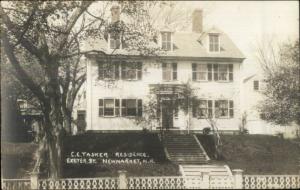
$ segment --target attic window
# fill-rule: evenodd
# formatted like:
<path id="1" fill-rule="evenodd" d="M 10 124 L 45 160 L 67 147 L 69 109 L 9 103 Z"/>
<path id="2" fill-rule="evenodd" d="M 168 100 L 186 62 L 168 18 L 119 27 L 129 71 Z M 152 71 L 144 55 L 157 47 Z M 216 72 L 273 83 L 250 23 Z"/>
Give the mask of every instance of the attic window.
<path id="1" fill-rule="evenodd" d="M 161 33 L 162 39 L 162 49 L 169 51 L 171 50 L 171 32 L 163 32 Z"/>
<path id="2" fill-rule="evenodd" d="M 212 52 L 219 52 L 220 50 L 220 44 L 219 35 L 217 34 L 209 34 L 209 51 Z"/>
<path id="3" fill-rule="evenodd" d="M 110 34 L 109 37 L 109 45 L 110 49 L 121 49 L 121 38 L 119 34 Z"/>

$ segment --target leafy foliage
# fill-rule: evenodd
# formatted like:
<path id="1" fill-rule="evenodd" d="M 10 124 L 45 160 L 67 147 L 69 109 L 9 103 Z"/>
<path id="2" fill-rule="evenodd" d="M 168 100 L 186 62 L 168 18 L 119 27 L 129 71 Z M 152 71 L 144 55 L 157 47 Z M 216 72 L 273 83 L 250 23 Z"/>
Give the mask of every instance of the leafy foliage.
<path id="1" fill-rule="evenodd" d="M 273 55 L 272 59 L 265 59 L 265 61 L 261 62 L 265 72 L 266 76 L 265 80 L 266 86 L 263 90 L 263 93 L 266 97 L 259 107 L 261 113 L 265 114 L 265 120 L 279 124 L 283 125 L 288 124 L 292 122 L 296 122 L 300 125 L 300 90 L 299 88 L 300 84 L 299 79 L 300 81 L 299 49 L 299 39 L 293 43 L 284 44 L 280 46 L 278 55 Z"/>

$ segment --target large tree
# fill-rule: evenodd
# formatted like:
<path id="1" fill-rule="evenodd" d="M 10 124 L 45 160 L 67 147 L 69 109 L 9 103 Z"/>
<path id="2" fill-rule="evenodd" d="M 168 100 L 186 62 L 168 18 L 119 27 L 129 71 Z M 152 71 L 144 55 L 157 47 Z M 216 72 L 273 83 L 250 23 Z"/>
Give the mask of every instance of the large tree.
<path id="1" fill-rule="evenodd" d="M 61 157 L 62 139 L 66 133 L 70 133 L 71 127 L 73 105 L 78 91 L 85 79 L 85 67 L 80 62 L 82 55 L 90 53 L 82 50 L 81 46 L 87 38 L 101 38 L 105 40 L 107 32 L 120 32 L 124 34 L 124 38 L 128 50 L 134 50 L 141 55 L 156 54 L 158 48 L 149 43 L 155 41 L 156 32 L 153 27 L 156 21 L 151 16 L 151 11 L 167 6 L 163 3 L 136 1 L 120 1 L 121 12 L 124 17 L 125 22 L 118 22 L 112 25 L 109 22 L 109 10 L 113 2 L 73 1 L 16 1 L 14 2 L 2 2 L 0 7 L 1 21 L 1 39 L 4 55 L 14 69 L 15 75 L 22 85 L 29 89 L 36 99 L 43 114 L 43 137 L 40 143 L 39 156 L 46 150 L 48 151 L 48 165 L 51 177 L 56 178 L 61 176 Z M 34 66 L 38 72 L 33 72 L 27 67 L 32 68 Z M 89 6 L 94 3 L 98 6 Z M 103 55 L 106 52 L 97 52 Z M 169 25 L 173 21 L 168 21 Z M 39 158 L 37 163 L 41 163 Z"/>
<path id="2" fill-rule="evenodd" d="M 297 41 L 281 44 L 276 48 L 273 42 L 269 42 L 265 48 L 258 48 L 258 57 L 261 65 L 264 71 L 264 77 L 265 86 L 262 91 L 265 98 L 261 103 L 259 107 L 260 112 L 264 114 L 264 120 L 275 123 L 285 125 L 294 122 L 300 125 L 300 82 L 299 43 L 299 38 Z"/>

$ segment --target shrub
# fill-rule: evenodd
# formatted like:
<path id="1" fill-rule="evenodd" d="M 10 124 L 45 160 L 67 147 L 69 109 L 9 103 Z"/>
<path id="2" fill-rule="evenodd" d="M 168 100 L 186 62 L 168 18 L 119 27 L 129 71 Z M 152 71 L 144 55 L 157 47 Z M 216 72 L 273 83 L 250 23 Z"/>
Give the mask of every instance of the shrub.
<path id="1" fill-rule="evenodd" d="M 203 134 L 205 135 L 209 135 L 211 131 L 211 128 L 209 127 L 207 127 L 203 129 Z"/>

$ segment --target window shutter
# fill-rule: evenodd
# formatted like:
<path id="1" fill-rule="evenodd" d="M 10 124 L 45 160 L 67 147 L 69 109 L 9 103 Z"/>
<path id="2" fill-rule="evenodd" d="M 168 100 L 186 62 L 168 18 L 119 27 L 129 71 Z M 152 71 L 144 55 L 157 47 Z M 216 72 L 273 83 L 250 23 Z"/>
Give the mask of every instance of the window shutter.
<path id="1" fill-rule="evenodd" d="M 196 70 L 197 64 L 193 63 L 192 64 L 192 80 L 195 81 L 196 81 L 196 76 L 197 78 L 196 74 Z"/>
<path id="2" fill-rule="evenodd" d="M 138 80 L 141 80 L 142 78 L 142 62 L 138 62 L 137 65 L 137 72 Z"/>
<path id="3" fill-rule="evenodd" d="M 217 81 L 218 81 L 218 64 L 214 64 L 213 66 L 214 74 L 214 80 Z"/>
<path id="4" fill-rule="evenodd" d="M 122 112 L 122 114 L 121 112 L 122 116 L 127 116 L 127 103 L 126 99 L 122 99 L 122 110 L 121 108 Z"/>
<path id="5" fill-rule="evenodd" d="M 103 116 L 103 115 L 104 109 L 103 111 L 104 108 L 103 103 L 103 99 L 99 99 L 99 116 Z"/>
<path id="6" fill-rule="evenodd" d="M 166 71 L 166 65 L 167 67 L 166 63 L 162 63 L 162 76 L 163 80 L 167 80 Z"/>
<path id="7" fill-rule="evenodd" d="M 234 116 L 234 103 L 231 99 L 229 102 L 229 110 L 230 118 L 233 118 Z"/>
<path id="8" fill-rule="evenodd" d="M 121 67 L 121 75 L 122 79 L 126 79 L 127 78 L 126 71 L 126 65 L 127 63 L 126 62 L 122 62 Z"/>
<path id="9" fill-rule="evenodd" d="M 114 62 L 115 72 L 115 80 L 118 80 L 119 78 L 119 62 Z"/>
<path id="10" fill-rule="evenodd" d="M 192 114 L 194 118 L 197 118 L 198 114 L 199 101 L 197 99 L 193 99 L 193 100 L 192 104 L 193 102 L 192 107 Z"/>
<path id="11" fill-rule="evenodd" d="M 233 64 L 229 64 L 228 66 L 229 68 L 229 81 L 233 81 Z"/>
<path id="12" fill-rule="evenodd" d="M 219 118 L 219 114 L 220 116 L 219 111 L 220 113 L 219 106 L 219 102 L 217 99 L 215 102 L 215 117 L 218 118 Z"/>
<path id="13" fill-rule="evenodd" d="M 172 63 L 173 75 L 173 80 L 177 80 L 177 63 Z"/>
<path id="14" fill-rule="evenodd" d="M 141 117 L 142 115 L 142 100 L 140 99 L 138 99 L 138 116 Z"/>
<path id="15" fill-rule="evenodd" d="M 208 81 L 212 81 L 212 64 L 207 64 L 208 72 Z"/>
<path id="16" fill-rule="evenodd" d="M 120 100 L 119 99 L 115 99 L 115 116 L 120 116 Z"/>
<path id="17" fill-rule="evenodd" d="M 211 118 L 212 118 L 213 112 L 212 113 L 213 109 L 212 104 L 213 106 L 212 100 L 208 100 L 208 117 Z"/>
<path id="18" fill-rule="evenodd" d="M 103 66 L 103 62 L 97 62 L 98 64 L 98 79 L 102 80 L 103 78 L 104 80 L 104 73 Z"/>

